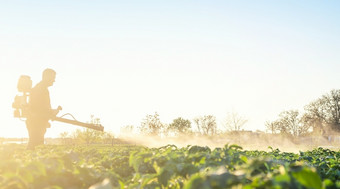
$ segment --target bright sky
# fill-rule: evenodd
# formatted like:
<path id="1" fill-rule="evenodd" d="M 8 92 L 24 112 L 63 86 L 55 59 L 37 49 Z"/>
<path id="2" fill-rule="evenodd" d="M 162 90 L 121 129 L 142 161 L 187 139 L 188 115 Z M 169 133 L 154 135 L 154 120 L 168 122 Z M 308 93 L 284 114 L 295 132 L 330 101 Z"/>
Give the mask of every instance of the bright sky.
<path id="1" fill-rule="evenodd" d="M 333 89 L 339 89 L 340 81 L 340 1 L 314 1 L 310 0 L 294 1 L 176 1 L 87 1 L 46 1 L 40 0 L 28 1 L 13 0 L 0 2 L 0 74 L 1 87 L 0 110 L 1 118 L 0 137 L 28 137 L 24 122 L 14 119 L 11 104 L 17 92 L 16 86 L 19 75 L 30 75 L 34 84 L 40 81 L 42 71 L 46 68 L 51 68 L 57 71 L 57 78 L 54 86 L 50 87 L 52 107 L 63 106 L 62 113 L 72 113 L 79 121 L 89 121 L 91 113 L 99 118 L 107 131 L 117 132 L 121 126 L 130 125 L 138 126 L 147 114 L 159 113 L 162 122 L 170 124 L 174 118 L 181 117 L 191 120 L 198 116 L 214 114 L 220 127 L 227 113 L 233 110 L 249 119 L 244 128 L 248 130 L 265 130 L 264 121 L 274 120 L 281 111 L 292 109 L 302 109 L 308 103 Z M 47 131 L 46 137 L 58 137 L 60 132 L 73 130 L 79 127 L 53 122 L 52 128 Z"/>

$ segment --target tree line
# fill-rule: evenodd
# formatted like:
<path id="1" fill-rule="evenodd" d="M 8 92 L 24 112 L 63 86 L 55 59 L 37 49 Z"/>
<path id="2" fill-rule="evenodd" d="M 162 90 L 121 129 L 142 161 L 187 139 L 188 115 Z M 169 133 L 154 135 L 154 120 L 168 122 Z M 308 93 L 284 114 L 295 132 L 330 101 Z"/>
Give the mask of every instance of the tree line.
<path id="1" fill-rule="evenodd" d="M 265 122 L 266 131 L 273 134 L 278 134 L 295 137 L 310 135 L 329 135 L 335 132 L 340 132 L 340 90 L 333 89 L 330 92 L 323 95 L 315 100 L 304 106 L 304 111 L 302 112 L 295 110 L 286 110 L 280 113 L 277 119 Z M 226 132 L 230 132 L 241 131 L 244 127 L 248 120 L 236 112 L 232 112 L 228 113 L 223 123 L 224 130 L 217 129 L 216 117 L 212 115 L 205 115 L 194 118 L 192 122 L 181 117 L 174 119 L 172 123 L 168 124 L 163 124 L 160 120 L 157 112 L 153 115 L 147 115 L 138 128 L 141 134 L 148 135 L 176 136 L 186 134 L 196 134 L 210 136 Z M 131 126 L 127 126 L 121 130 L 130 132 L 135 127 Z"/>
<path id="2" fill-rule="evenodd" d="M 277 119 L 272 121 L 267 121 L 265 124 L 267 130 L 271 133 L 278 133 L 295 137 L 313 134 L 314 135 L 328 135 L 333 132 L 340 132 L 340 90 L 333 89 L 330 92 L 323 95 L 317 99 L 304 106 L 304 111 L 300 112 L 297 110 L 288 110 L 284 111 L 279 114 Z"/>
<path id="3" fill-rule="evenodd" d="M 148 136 L 162 136 L 166 137 L 168 136 L 173 137 L 185 135 L 200 135 L 211 136 L 225 132 L 230 131 L 241 131 L 244 127 L 248 120 L 246 118 L 235 112 L 228 113 L 223 123 L 224 128 L 222 129 L 217 127 L 216 117 L 212 115 L 207 115 L 195 117 L 192 122 L 188 119 L 183 118 L 179 117 L 173 120 L 170 124 L 166 124 L 160 121 L 159 115 L 156 111 L 153 115 L 151 114 L 146 116 L 141 123 L 141 125 L 136 128 L 138 133 Z M 124 135 L 128 135 L 134 132 L 135 127 L 131 125 L 121 127 L 121 133 Z"/>
<path id="4" fill-rule="evenodd" d="M 266 131 L 273 134 L 278 134 L 286 136 L 295 137 L 310 135 L 327 135 L 334 131 L 339 133 L 340 129 L 340 90 L 332 90 L 324 95 L 304 106 L 304 111 L 300 112 L 297 110 L 286 110 L 281 112 L 275 120 L 265 122 Z M 176 118 L 171 123 L 166 124 L 161 121 L 158 112 L 146 116 L 138 127 L 131 125 L 121 127 L 120 131 L 121 135 L 125 135 L 129 136 L 133 133 L 137 133 L 141 135 L 148 136 L 175 137 L 187 135 L 210 136 L 231 132 L 238 132 L 243 131 L 248 120 L 243 116 L 234 111 L 227 114 L 222 124 L 224 128 L 218 128 L 217 126 L 216 117 L 212 115 L 207 115 L 195 117 L 192 121 L 181 117 Z M 88 144 L 95 143 L 99 141 L 107 143 L 113 142 L 117 137 L 112 133 L 104 132 L 100 132 L 88 129 L 82 130 L 79 129 L 72 133 L 63 132 L 60 136 L 62 139 L 71 138 L 78 143 L 84 143 Z M 92 117 L 90 123 L 99 123 L 100 119 Z"/>

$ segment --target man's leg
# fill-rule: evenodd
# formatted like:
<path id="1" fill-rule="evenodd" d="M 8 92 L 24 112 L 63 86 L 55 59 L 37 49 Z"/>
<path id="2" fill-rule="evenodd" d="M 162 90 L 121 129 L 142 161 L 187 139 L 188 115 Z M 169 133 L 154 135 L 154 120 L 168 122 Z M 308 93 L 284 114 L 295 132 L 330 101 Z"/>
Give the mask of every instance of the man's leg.
<path id="1" fill-rule="evenodd" d="M 35 146 L 34 142 L 35 144 L 34 138 L 36 138 L 34 128 L 33 128 L 29 125 L 27 125 L 28 135 L 29 133 L 29 139 L 27 147 L 28 150 L 34 150 Z"/>
<path id="2" fill-rule="evenodd" d="M 44 145 L 44 136 L 46 132 L 46 129 L 43 125 L 43 127 L 38 129 L 37 136 L 38 134 L 37 138 L 36 145 Z"/>
<path id="3" fill-rule="evenodd" d="M 34 150 L 35 147 L 39 145 L 43 145 L 44 143 L 44 136 L 46 132 L 46 128 L 42 127 L 39 125 L 32 125 L 28 124 L 27 127 L 29 136 L 29 140 L 28 144 L 27 149 Z"/>

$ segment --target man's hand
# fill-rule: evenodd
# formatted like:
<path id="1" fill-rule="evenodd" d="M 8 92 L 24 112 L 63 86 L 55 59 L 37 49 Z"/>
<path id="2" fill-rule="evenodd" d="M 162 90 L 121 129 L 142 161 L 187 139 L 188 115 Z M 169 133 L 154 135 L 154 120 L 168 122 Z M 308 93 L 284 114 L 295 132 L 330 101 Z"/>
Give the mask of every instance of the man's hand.
<path id="1" fill-rule="evenodd" d="M 60 112 L 58 111 L 62 110 L 62 107 L 60 106 L 59 105 L 57 109 L 52 109 L 52 117 L 56 117 L 56 115 Z"/>
<path id="2" fill-rule="evenodd" d="M 62 110 L 62 107 L 60 106 L 59 105 L 57 109 L 58 111 Z"/>

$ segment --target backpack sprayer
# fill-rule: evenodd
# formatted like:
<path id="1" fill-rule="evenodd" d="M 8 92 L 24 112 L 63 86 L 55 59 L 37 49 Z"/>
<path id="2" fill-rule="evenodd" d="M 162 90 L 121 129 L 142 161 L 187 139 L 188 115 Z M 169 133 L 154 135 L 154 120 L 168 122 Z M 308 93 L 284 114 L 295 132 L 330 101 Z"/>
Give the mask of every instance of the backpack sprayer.
<path id="1" fill-rule="evenodd" d="M 25 75 L 21 75 L 18 82 L 17 88 L 20 94 L 15 96 L 12 106 L 15 110 L 14 111 L 14 117 L 23 120 L 28 117 L 29 113 L 29 103 L 28 105 L 29 99 L 29 93 L 32 87 L 32 81 L 30 77 Z M 66 123 L 79 126 L 96 130 L 100 131 L 104 131 L 104 127 L 100 124 L 94 124 L 81 122 L 76 120 L 72 114 L 67 113 L 59 117 L 54 117 L 50 119 L 53 121 L 57 121 Z M 63 117 L 67 115 L 70 115 L 73 119 L 74 120 L 63 118 Z M 59 105 L 58 110 L 62 109 Z"/>

